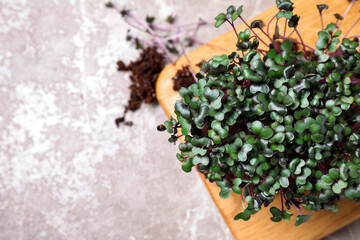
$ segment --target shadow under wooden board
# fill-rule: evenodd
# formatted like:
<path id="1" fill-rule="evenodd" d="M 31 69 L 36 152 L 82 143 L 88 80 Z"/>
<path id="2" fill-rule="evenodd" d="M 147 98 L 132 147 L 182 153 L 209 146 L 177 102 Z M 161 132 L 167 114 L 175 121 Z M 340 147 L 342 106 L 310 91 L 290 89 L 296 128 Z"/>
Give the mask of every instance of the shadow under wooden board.
<path id="1" fill-rule="evenodd" d="M 271 214 L 268 207 L 252 216 L 250 220 L 246 222 L 241 220 L 236 221 L 233 219 L 236 214 L 242 210 L 241 197 L 232 193 L 228 199 L 221 199 L 219 196 L 219 188 L 214 184 L 210 183 L 201 176 L 202 179 L 235 239 L 265 239 L 269 240 L 274 239 L 300 239 L 304 240 L 311 239 L 320 239 L 356 220 L 360 217 L 360 206 L 348 199 L 344 199 L 339 202 L 340 209 L 339 213 L 334 213 L 322 210 L 318 212 L 314 212 L 310 221 L 297 227 L 294 226 L 295 216 L 293 216 L 291 222 L 286 222 L 274 223 L 270 221 Z M 321 28 L 321 24 L 316 4 L 329 4 L 329 9 L 323 11 L 325 26 L 330 23 L 335 21 L 334 14 L 337 13 L 343 14 L 346 10 L 349 4 L 347 0 L 315 1 L 293 0 L 295 8 L 294 13 L 301 17 L 298 29 L 302 36 L 304 42 L 315 48 L 315 43 L 318 38 L 317 33 Z M 174 105 L 176 100 L 180 99 L 178 93 L 173 90 L 172 78 L 181 67 L 188 64 L 186 59 L 183 57 L 177 61 L 175 65 L 169 65 L 163 70 L 159 76 L 156 87 L 156 95 L 167 116 L 174 115 Z M 236 50 L 236 36 L 232 30 L 211 41 L 208 45 L 204 45 L 186 55 L 192 64 L 193 69 L 197 71 L 199 69 L 194 65 L 201 61 L 210 59 L 213 56 L 231 52 Z M 349 29 L 359 16 L 360 4 L 358 0 L 351 8 L 341 26 L 341 30 L 345 32 Z M 256 19 L 261 19 L 266 24 L 277 12 L 276 6 L 251 19 L 248 23 Z M 348 37 L 360 32 L 359 25 L 350 31 Z M 237 27 L 237 31 L 243 31 L 246 27 L 243 23 Z M 284 31 L 284 23 L 282 19 L 280 22 L 280 31 Z M 276 199 L 272 205 L 276 206 L 280 205 L 279 198 Z M 270 26 L 272 34 L 274 31 L 274 20 Z M 214 47 L 213 45 L 220 46 L 227 51 Z M 260 48 L 266 49 L 264 45 L 260 45 Z M 225 23 L 222 27 L 226 27 Z M 292 37 L 297 35 L 293 34 Z"/>

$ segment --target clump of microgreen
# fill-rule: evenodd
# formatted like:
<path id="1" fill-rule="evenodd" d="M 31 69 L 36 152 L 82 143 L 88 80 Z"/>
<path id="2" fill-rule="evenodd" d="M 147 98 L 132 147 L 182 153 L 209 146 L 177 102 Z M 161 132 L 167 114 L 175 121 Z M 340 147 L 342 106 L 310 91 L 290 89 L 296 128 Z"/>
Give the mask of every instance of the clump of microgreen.
<path id="1" fill-rule="evenodd" d="M 169 141 L 174 143 L 182 136 L 184 141 L 180 143 L 177 158 L 182 164 L 182 169 L 186 172 L 190 172 L 194 166 L 211 182 L 215 182 L 220 188 L 220 196 L 225 199 L 233 192 L 241 195 L 244 200 L 244 210 L 236 215 L 235 219 L 249 220 L 251 216 L 270 204 L 276 196 L 281 199 L 281 206 L 274 206 L 270 208 L 272 222 L 289 221 L 292 214 L 288 209 L 295 208 L 298 212 L 295 225 L 299 225 L 309 220 L 312 212 L 322 209 L 338 212 L 339 208 L 336 202 L 345 197 L 360 203 L 360 59 L 358 35 L 345 38 L 353 27 L 340 39 L 342 32 L 339 28 L 342 20 L 327 25 L 319 31 L 315 49 L 303 42 L 301 35 L 297 29 L 300 17 L 293 13 L 294 6 L 290 0 L 277 0 L 278 13 L 270 20 L 265 31 L 263 22 L 259 20 L 247 24 L 242 17 L 242 5 L 238 9 L 231 5 L 225 13 L 220 13 L 216 18 L 216 28 L 226 22 L 232 26 L 237 38 L 237 51 L 227 55 L 215 56 L 203 65 L 201 71 L 196 75 L 199 81 L 187 88 L 181 88 L 179 92 L 182 99 L 176 102 L 175 109 L 176 119 L 172 117 L 162 125 L 158 125 L 158 130 L 170 133 Z M 237 32 L 234 23 L 238 18 L 249 27 L 243 31 Z M 321 18 L 328 5 L 317 5 Z M 273 36 L 269 32 L 270 23 L 276 19 Z M 282 20 L 287 28 L 281 34 L 278 27 Z M 265 49 L 258 48 L 261 41 Z M 298 41 L 290 37 L 293 33 Z M 287 29 L 291 34 L 286 35 Z"/>
<path id="2" fill-rule="evenodd" d="M 182 56 L 186 56 L 187 49 L 193 46 L 207 44 L 198 39 L 197 35 L 200 28 L 203 26 L 213 22 L 213 20 L 200 19 L 194 23 L 180 24 L 178 21 L 178 17 L 173 0 L 169 0 L 171 8 L 171 14 L 166 19 L 167 24 L 163 25 L 156 23 L 157 19 L 153 16 L 146 16 L 145 20 L 143 20 L 128 9 L 119 9 L 114 3 L 110 2 L 106 3 L 106 7 L 115 9 L 122 17 L 127 24 L 132 28 L 144 33 L 149 37 L 148 39 L 144 37 L 140 38 L 132 35 L 129 29 L 128 31 L 126 39 L 133 42 L 137 50 L 138 49 L 142 49 L 146 47 L 156 47 L 166 58 L 167 62 L 173 64 L 177 62 L 172 59 L 177 59 Z M 190 69 L 195 81 L 197 81 L 192 69 Z M 187 58 L 189 66 L 191 66 L 191 63 Z"/>
<path id="3" fill-rule="evenodd" d="M 167 63 L 175 64 L 175 60 L 185 55 L 188 65 L 184 66 L 185 72 L 181 70 L 177 72 L 174 80 L 176 87 L 187 86 L 192 83 L 198 81 L 192 68 L 195 63 L 191 63 L 186 56 L 186 51 L 192 46 L 204 44 L 197 36 L 200 28 L 205 25 L 215 21 L 200 19 L 194 23 L 180 24 L 174 5 L 173 0 L 169 0 L 171 8 L 171 13 L 166 19 L 166 23 L 160 25 L 154 16 L 146 16 L 143 20 L 128 9 L 119 9 L 113 2 L 108 2 L 104 5 L 108 8 L 115 9 L 131 29 L 137 30 L 141 34 L 133 35 L 130 29 L 127 31 L 126 40 L 132 42 L 136 49 L 141 51 L 137 60 L 127 64 L 120 60 L 117 63 L 119 71 L 129 71 L 131 80 L 129 101 L 127 105 L 125 106 L 123 116 L 115 119 L 115 123 L 118 127 L 122 124 L 132 126 L 132 121 L 126 121 L 126 117 L 128 110 L 135 111 L 141 107 L 143 102 L 148 104 L 156 102 L 155 83 L 158 75 Z M 210 44 L 205 44 L 213 47 L 218 47 Z"/>

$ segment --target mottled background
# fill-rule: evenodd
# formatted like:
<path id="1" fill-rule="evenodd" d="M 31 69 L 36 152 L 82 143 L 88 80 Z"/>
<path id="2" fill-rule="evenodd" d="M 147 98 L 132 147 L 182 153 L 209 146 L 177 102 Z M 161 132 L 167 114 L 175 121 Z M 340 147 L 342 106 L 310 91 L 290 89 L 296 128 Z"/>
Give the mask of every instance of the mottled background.
<path id="1" fill-rule="evenodd" d="M 129 94 L 128 87 L 130 83 L 128 74 L 116 72 L 116 61 L 121 58 L 126 62 L 136 59 L 138 53 L 125 39 L 127 27 L 117 13 L 104 7 L 104 0 L 0 0 L 0 224 L 0 239 L 160 239 L 233 239 L 196 172 L 188 174 L 183 173 L 175 157 L 176 148 L 167 143 L 167 135 L 155 131 L 156 125 L 166 119 L 159 105 L 144 106 L 140 111 L 128 114 L 128 120 L 135 122 L 133 127 L 115 127 L 114 119 L 122 114 Z M 182 23 L 192 22 L 200 17 L 205 18 L 213 17 L 230 4 L 244 4 L 245 15 L 247 19 L 270 7 L 274 1 L 266 0 L 245 1 L 215 0 L 174 0 Z M 170 6 L 166 0 L 114 0 L 117 5 L 133 9 L 134 14 L 141 16 L 152 15 L 164 20 L 169 14 Z M 336 233 L 327 239 L 357 239 L 359 222 Z M 217 30 L 210 26 L 201 30 L 199 36 L 202 41 L 206 42 L 226 31 L 227 27 Z"/>

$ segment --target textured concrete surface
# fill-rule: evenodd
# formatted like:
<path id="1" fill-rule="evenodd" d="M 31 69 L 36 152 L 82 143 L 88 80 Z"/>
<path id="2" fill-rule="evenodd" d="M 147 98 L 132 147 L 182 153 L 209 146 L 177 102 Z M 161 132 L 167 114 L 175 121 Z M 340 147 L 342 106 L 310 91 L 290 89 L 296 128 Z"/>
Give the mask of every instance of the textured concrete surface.
<path id="1" fill-rule="evenodd" d="M 176 148 L 167 143 L 167 136 L 154 130 L 156 125 L 166 119 L 159 105 L 145 106 L 138 112 L 129 114 L 128 119 L 134 121 L 134 127 L 121 126 L 118 130 L 114 124 L 114 119 L 121 115 L 127 100 L 129 83 L 128 74 L 117 72 L 115 63 L 120 58 L 128 62 L 136 58 L 137 52 L 125 40 L 127 26 L 114 11 L 104 8 L 104 1 L 66 0 L 0 0 L 0 220 L 0 239 L 170 239 L 233 239 L 215 206 L 196 173 L 184 174 L 175 158 Z M 214 16 L 230 4 L 245 4 L 246 19 L 272 6 L 270 0 L 240 1 L 203 0 L 199 1 L 185 0 L 175 1 L 176 8 L 184 23 L 195 20 L 199 17 L 208 18 Z M 138 16 L 153 15 L 165 20 L 171 10 L 166 0 L 114 0 L 118 5 L 133 9 Z M 327 239 L 357 239 L 359 222 L 333 235 Z M 205 43 L 228 29 L 216 30 L 211 26 L 202 30 L 199 35 Z"/>

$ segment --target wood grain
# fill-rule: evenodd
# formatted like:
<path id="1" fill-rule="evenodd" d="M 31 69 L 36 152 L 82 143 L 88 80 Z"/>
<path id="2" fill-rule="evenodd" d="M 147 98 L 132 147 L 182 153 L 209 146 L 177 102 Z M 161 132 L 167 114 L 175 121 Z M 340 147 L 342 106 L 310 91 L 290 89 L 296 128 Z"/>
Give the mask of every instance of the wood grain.
<path id="1" fill-rule="evenodd" d="M 294 226 L 295 216 L 290 223 L 285 222 L 273 223 L 268 219 L 272 216 L 269 212 L 269 208 L 264 208 L 247 222 L 240 220 L 234 222 L 233 217 L 240 211 L 242 211 L 241 199 L 239 195 L 231 194 L 229 198 L 224 200 L 219 197 L 219 188 L 201 177 L 205 185 L 230 229 L 235 239 L 289 239 L 318 239 L 322 238 L 344 226 L 352 222 L 360 217 L 360 207 L 352 201 L 345 199 L 339 202 L 340 210 L 337 214 L 324 210 L 314 213 L 310 221 L 298 227 Z M 311 47 L 315 47 L 315 42 L 317 39 L 317 32 L 321 29 L 321 24 L 318 11 L 315 4 L 326 3 L 326 1 L 319 2 L 315 1 L 294 0 L 295 6 L 294 14 L 295 13 L 301 16 L 300 23 L 298 29 L 301 34 L 304 41 Z M 167 116 L 174 115 L 174 105 L 176 100 L 180 99 L 179 93 L 172 90 L 172 78 L 176 73 L 177 69 L 184 65 L 188 64 L 186 58 L 182 57 L 177 61 L 175 65 L 169 65 L 163 70 L 158 79 L 156 87 L 157 97 Z M 204 45 L 186 55 L 194 65 L 202 60 L 208 60 L 213 56 L 231 52 L 235 50 L 236 36 L 232 30 L 209 42 L 209 45 Z M 329 10 L 324 10 L 324 21 L 325 25 L 335 20 L 332 14 L 337 13 L 343 14 L 348 6 L 347 0 L 328 0 Z M 344 33 L 350 28 L 353 23 L 359 16 L 360 2 L 356 2 L 348 13 L 341 26 Z M 276 14 L 277 10 L 274 6 L 248 22 L 257 19 L 261 19 L 266 23 Z M 360 32 L 358 25 L 350 32 L 348 37 Z M 237 31 L 243 31 L 246 27 L 243 23 L 237 27 Z M 280 21 L 280 32 L 283 32 L 284 21 Z M 272 205 L 280 206 L 278 197 Z M 273 22 L 270 26 L 273 34 L 275 22 Z M 259 48 L 267 49 L 262 43 Z M 211 45 L 221 46 L 223 49 L 217 48 Z M 194 71 L 199 70 L 193 65 Z M 265 39 L 265 35 L 260 35 Z M 288 29 L 287 34 L 291 33 Z"/>

